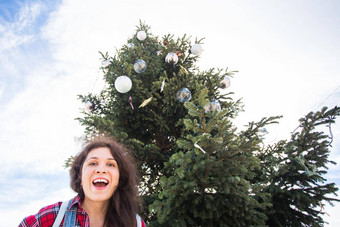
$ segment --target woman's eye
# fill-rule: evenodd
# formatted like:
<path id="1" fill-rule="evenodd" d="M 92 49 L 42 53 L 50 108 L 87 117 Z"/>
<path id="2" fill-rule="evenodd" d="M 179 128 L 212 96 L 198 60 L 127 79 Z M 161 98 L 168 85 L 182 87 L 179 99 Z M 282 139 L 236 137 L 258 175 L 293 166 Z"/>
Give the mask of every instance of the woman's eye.
<path id="1" fill-rule="evenodd" d="M 112 163 L 108 163 L 109 168 L 110 167 L 114 167 L 115 165 Z"/>
<path id="2" fill-rule="evenodd" d="M 92 162 L 88 164 L 91 166 L 95 166 L 97 164 L 93 162 Z"/>

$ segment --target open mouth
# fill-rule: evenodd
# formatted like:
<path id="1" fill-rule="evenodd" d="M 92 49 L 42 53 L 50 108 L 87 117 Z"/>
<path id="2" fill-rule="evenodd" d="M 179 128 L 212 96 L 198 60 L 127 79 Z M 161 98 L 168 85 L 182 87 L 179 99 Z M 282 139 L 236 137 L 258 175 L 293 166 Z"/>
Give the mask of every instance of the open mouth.
<path id="1" fill-rule="evenodd" d="M 106 187 L 108 184 L 109 183 L 107 179 L 102 178 L 98 178 L 94 180 L 93 180 L 92 184 L 96 187 L 101 188 Z"/>

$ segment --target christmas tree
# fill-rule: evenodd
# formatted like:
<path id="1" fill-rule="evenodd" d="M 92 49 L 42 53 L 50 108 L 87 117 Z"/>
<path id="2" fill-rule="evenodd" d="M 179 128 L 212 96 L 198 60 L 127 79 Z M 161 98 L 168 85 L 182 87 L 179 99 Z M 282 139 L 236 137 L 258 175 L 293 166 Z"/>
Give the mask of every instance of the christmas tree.
<path id="1" fill-rule="evenodd" d="M 190 37 L 175 38 L 169 34 L 160 38 L 152 34 L 148 25 L 140 23 L 134 36 L 128 39 L 126 44 L 113 57 L 102 53 L 104 79 L 108 85 L 99 93 L 78 96 L 86 105 L 83 117 L 77 119 L 85 127 L 87 136 L 106 135 L 113 136 L 130 148 L 136 160 L 141 179 L 140 192 L 144 202 L 143 218 L 151 226 L 252 226 L 259 225 L 282 226 L 294 226 L 323 223 L 320 210 L 323 201 L 335 201 L 327 196 L 338 191 L 334 184 L 324 184 L 325 180 L 322 175 L 326 173 L 329 153 L 330 138 L 322 133 L 314 131 L 316 126 L 324 124 L 330 125 L 340 113 L 340 109 L 336 107 L 330 110 L 324 109 L 320 112 L 311 113 L 301 120 L 301 130 L 293 134 L 290 141 L 281 141 L 274 145 L 264 146 L 261 134 L 266 125 L 277 123 L 280 117 L 263 118 L 260 122 L 251 122 L 244 131 L 239 131 L 232 121 L 242 109 L 241 101 L 232 99 L 233 93 L 227 91 L 231 80 L 235 72 L 222 69 L 199 70 L 195 64 L 202 51 L 202 38 L 191 44 Z"/>

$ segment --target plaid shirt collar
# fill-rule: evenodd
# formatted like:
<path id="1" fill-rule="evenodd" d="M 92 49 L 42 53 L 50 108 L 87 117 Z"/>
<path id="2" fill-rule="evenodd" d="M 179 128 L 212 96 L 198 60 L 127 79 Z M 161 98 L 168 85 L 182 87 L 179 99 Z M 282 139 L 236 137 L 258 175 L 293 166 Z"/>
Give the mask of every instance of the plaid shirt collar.
<path id="1" fill-rule="evenodd" d="M 70 208 L 75 207 L 73 206 L 77 206 L 78 209 L 81 208 L 81 200 L 79 196 L 78 196 L 74 197 L 74 198 L 71 204 Z"/>

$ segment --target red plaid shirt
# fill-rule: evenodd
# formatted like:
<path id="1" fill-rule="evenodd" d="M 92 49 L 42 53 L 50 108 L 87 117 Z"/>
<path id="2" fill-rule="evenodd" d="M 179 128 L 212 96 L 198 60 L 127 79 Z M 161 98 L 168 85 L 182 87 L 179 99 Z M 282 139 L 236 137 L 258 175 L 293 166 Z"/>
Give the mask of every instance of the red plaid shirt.
<path id="1" fill-rule="evenodd" d="M 59 202 L 52 205 L 47 206 L 41 209 L 37 214 L 29 216 L 23 219 L 23 220 L 19 225 L 19 227 L 47 227 L 52 226 L 58 214 L 62 202 Z M 90 226 L 89 217 L 85 211 L 81 206 L 81 201 L 79 196 L 76 196 L 73 200 L 70 207 L 77 206 L 77 214 L 75 227 L 88 227 Z M 145 223 L 142 220 L 142 227 L 146 227 Z M 64 225 L 63 224 L 63 220 L 61 224 L 60 226 Z"/>

